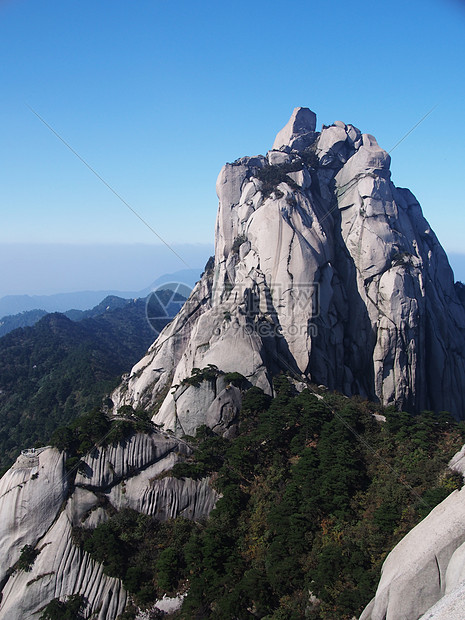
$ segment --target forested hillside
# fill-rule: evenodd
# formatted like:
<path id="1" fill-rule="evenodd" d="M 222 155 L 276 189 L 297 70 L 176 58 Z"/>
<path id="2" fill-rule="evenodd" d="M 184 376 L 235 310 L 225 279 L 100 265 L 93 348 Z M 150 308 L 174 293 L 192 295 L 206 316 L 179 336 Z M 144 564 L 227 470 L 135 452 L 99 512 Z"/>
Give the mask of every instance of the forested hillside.
<path id="1" fill-rule="evenodd" d="M 447 462 L 464 442 L 464 429 L 447 414 L 435 415 L 429 411 L 415 416 L 390 409 L 384 410 L 375 404 L 311 388 L 299 393 L 283 375 L 275 380 L 276 397 L 272 399 L 255 387 L 245 391 L 238 436 L 230 441 L 215 435 L 206 427 L 199 427 L 196 438 L 185 438 L 195 449 L 194 458 L 176 465 L 168 475 L 187 478 L 211 475 L 214 487 L 223 494 L 206 523 L 194 523 L 181 518 L 163 523 L 131 510 L 122 510 L 93 530 L 75 529 L 74 541 L 102 563 L 107 574 L 120 577 L 138 605 L 146 608 L 165 593 L 188 593 L 177 618 L 228 620 L 234 619 L 299 620 L 304 617 L 316 620 L 348 620 L 358 615 L 374 594 L 382 562 L 395 543 L 449 493 L 462 485 L 461 478 L 446 469 Z M 235 372 L 230 381 L 243 386 L 242 377 Z M 135 618 L 135 607 L 129 607 L 123 618 Z"/>
<path id="2" fill-rule="evenodd" d="M 48 313 L 43 310 L 38 309 L 36 310 L 25 311 L 14 315 L 9 315 L 5 316 L 0 319 L 0 337 L 1 337 L 17 328 L 22 327 L 32 326 Z"/>
<path id="3" fill-rule="evenodd" d="M 48 314 L 32 327 L 15 330 L 0 339 L 0 466 L 8 467 L 21 449 L 46 442 L 57 427 L 68 422 L 87 409 L 101 405 L 103 397 L 116 386 L 121 377 L 143 354 L 154 339 L 155 333 L 146 320 L 145 300 L 134 301 L 120 300 L 124 303 L 112 310 L 105 311 L 108 305 L 104 301 L 99 313 L 95 308 L 94 317 L 75 322 L 60 313 Z M 166 321 L 160 320 L 160 328 Z"/>

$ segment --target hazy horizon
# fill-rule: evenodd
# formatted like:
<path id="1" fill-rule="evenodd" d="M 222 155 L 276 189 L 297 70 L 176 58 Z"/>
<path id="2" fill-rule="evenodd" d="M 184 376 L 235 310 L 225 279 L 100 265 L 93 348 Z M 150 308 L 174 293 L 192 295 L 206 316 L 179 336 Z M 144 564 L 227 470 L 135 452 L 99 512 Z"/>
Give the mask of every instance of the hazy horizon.
<path id="1" fill-rule="evenodd" d="M 205 244 L 177 244 L 172 247 L 184 260 L 185 264 L 165 246 L 152 244 L 111 243 L 103 244 L 48 244 L 2 243 L 0 247 L 0 265 L 2 276 L 0 282 L 0 297 L 11 295 L 47 295 L 97 290 L 138 291 L 147 287 L 160 276 L 189 268 L 202 270 L 208 259 L 213 253 L 213 245 Z"/>

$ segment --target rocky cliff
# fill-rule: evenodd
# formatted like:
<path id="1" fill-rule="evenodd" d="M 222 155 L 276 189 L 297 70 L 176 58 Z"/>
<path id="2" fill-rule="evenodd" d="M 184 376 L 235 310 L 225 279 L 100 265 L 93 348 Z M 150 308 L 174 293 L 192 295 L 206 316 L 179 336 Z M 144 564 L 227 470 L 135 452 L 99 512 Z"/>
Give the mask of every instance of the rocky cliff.
<path id="1" fill-rule="evenodd" d="M 465 308 L 458 295 L 446 255 L 421 212 L 420 206 L 411 191 L 395 187 L 390 178 L 390 158 L 371 135 L 338 121 L 316 133 L 316 114 L 305 108 L 296 108 L 266 156 L 244 157 L 223 167 L 216 182 L 219 199 L 214 263 L 210 263 L 185 306 L 132 371 L 128 379 L 113 395 L 116 410 L 125 403 L 153 411 L 155 421 L 181 435 L 204 423 L 228 433 L 239 405 L 236 395 L 225 386 L 209 382 L 200 390 L 189 390 L 185 383 L 194 370 L 213 365 L 223 372 L 239 371 L 252 383 L 271 393 L 271 376 L 282 369 L 350 395 L 358 394 L 413 411 L 427 409 L 451 411 L 458 419 L 465 416 Z"/>

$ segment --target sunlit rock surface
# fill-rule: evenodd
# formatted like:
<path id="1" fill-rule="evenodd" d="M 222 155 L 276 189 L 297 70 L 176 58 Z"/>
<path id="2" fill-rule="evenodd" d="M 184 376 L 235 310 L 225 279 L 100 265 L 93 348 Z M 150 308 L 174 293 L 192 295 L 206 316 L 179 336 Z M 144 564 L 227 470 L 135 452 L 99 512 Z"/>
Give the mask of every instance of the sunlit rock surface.
<path id="1" fill-rule="evenodd" d="M 383 565 L 381 577 L 375 597 L 360 616 L 360 620 L 419 620 L 463 620 L 465 615 L 465 486 L 459 491 L 454 491 L 400 541 L 387 557 Z M 449 468 L 463 474 L 461 467 L 465 446 L 450 461 Z"/>
<path id="2" fill-rule="evenodd" d="M 153 420 L 180 436 L 205 423 L 225 435 L 234 423 L 234 402 L 226 423 L 221 415 L 218 388 L 213 382 L 187 389 L 182 385 L 195 369 L 215 364 L 222 372 L 239 371 L 252 383 L 271 393 L 271 376 L 283 369 L 350 395 L 357 394 L 414 411 L 426 409 L 451 411 L 458 419 L 465 415 L 465 311 L 444 251 L 423 216 L 419 205 L 411 191 L 395 187 L 390 178 L 390 158 L 374 137 L 340 121 L 315 133 L 315 114 L 306 108 L 296 108 L 266 156 L 244 157 L 223 167 L 217 181 L 219 205 L 216 227 L 215 262 L 206 271 L 183 309 L 164 331 L 113 396 L 116 411 L 123 403 L 148 409 L 154 416 Z"/>
<path id="3" fill-rule="evenodd" d="M 22 454 L 10 469 L 0 480 L 0 582 L 5 579 L 7 571 L 19 558 L 21 548 L 28 544 L 34 546 L 52 525 L 65 499 L 68 485 L 64 465 L 64 456 L 57 450 L 49 448 Z"/>

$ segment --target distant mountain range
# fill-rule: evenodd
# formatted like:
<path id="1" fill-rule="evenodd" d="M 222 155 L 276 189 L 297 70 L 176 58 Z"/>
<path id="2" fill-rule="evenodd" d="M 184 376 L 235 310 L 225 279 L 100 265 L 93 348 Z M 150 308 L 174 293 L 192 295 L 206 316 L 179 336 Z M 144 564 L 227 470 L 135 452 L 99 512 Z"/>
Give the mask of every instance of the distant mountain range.
<path id="1" fill-rule="evenodd" d="M 84 319 L 97 317 L 107 312 L 122 308 L 134 302 L 134 299 L 125 299 L 114 295 L 110 295 L 105 297 L 102 301 L 92 308 L 88 310 L 71 309 L 61 313 L 72 321 L 79 321 Z M 41 318 L 50 313 L 43 310 L 34 309 L 36 310 L 25 311 L 18 314 L 5 316 L 0 321 L 0 337 L 5 335 L 18 328 L 34 326 Z M 145 302 L 145 298 L 136 298 Z"/>
<path id="2" fill-rule="evenodd" d="M 34 310 L 41 310 L 47 312 L 65 312 L 71 309 L 84 310 L 92 308 L 107 296 L 117 296 L 121 298 L 131 299 L 145 297 L 153 290 L 166 283 L 177 282 L 193 287 L 200 276 L 201 268 L 181 270 L 170 274 L 165 274 L 156 279 L 151 285 L 140 291 L 118 291 L 114 290 L 96 291 L 82 291 L 49 295 L 9 295 L 0 298 L 0 318 Z M 20 324 L 16 326 L 24 326 Z"/>

